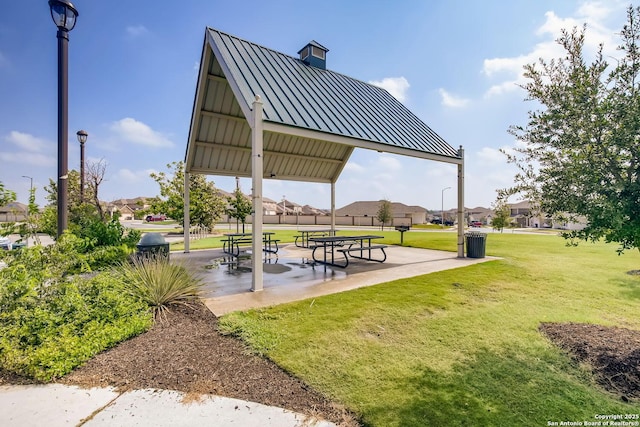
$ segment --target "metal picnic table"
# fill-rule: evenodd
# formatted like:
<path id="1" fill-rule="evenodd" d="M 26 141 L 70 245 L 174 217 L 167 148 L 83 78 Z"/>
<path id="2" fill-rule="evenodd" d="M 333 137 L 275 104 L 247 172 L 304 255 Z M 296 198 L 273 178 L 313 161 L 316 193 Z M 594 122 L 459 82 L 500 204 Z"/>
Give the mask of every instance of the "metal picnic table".
<path id="1" fill-rule="evenodd" d="M 315 262 L 323 264 L 342 268 L 346 268 L 349 263 L 349 257 L 370 261 L 383 262 L 386 260 L 386 245 L 376 244 L 372 244 L 372 240 L 385 238 L 384 236 L 370 235 L 353 235 L 351 236 L 340 236 L 310 237 L 309 241 L 313 243 L 313 247 L 312 257 Z M 380 250 L 382 254 L 382 258 L 376 258 L 372 257 L 372 251 Z M 322 250 L 322 256 L 320 257 L 315 254 L 317 250 Z"/>
<path id="2" fill-rule="evenodd" d="M 223 252 L 229 255 L 236 257 L 240 256 L 240 245 L 245 245 L 253 243 L 252 237 L 252 233 L 229 233 L 224 235 L 225 239 L 222 240 L 223 244 Z M 279 240 L 271 238 L 276 233 L 272 232 L 263 232 L 263 252 L 276 253 L 278 252 L 278 244 Z"/>

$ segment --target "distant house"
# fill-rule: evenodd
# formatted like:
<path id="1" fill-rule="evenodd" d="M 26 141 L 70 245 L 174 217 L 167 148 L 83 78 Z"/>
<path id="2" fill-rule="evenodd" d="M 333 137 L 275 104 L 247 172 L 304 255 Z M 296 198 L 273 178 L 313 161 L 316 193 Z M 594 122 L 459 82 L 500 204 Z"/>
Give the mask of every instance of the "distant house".
<path id="1" fill-rule="evenodd" d="M 489 225 L 494 214 L 493 210 L 483 207 L 479 206 L 474 208 L 465 208 L 465 216 L 468 223 L 479 221 L 484 225 Z"/>
<path id="2" fill-rule="evenodd" d="M 4 206 L 0 207 L 0 222 L 14 222 L 23 221 L 26 219 L 28 212 L 28 206 L 22 203 L 18 202 L 12 202 Z"/>
<path id="3" fill-rule="evenodd" d="M 136 212 L 151 208 L 147 197 L 137 197 L 130 199 L 118 199 L 106 204 L 106 208 L 105 210 L 108 216 L 113 216 L 116 212 L 119 213 L 121 220 L 132 220 L 135 218 Z"/>
<path id="4" fill-rule="evenodd" d="M 553 224 L 552 220 L 543 213 L 535 212 L 532 210 L 532 206 L 530 202 L 525 200 L 524 201 L 508 205 L 510 209 L 510 215 L 518 227 L 548 228 L 552 228 Z"/>
<path id="5" fill-rule="evenodd" d="M 358 201 L 336 210 L 336 216 L 371 217 L 376 218 L 382 201 Z M 417 206 L 410 206 L 397 202 L 391 202 L 392 218 L 401 218 L 410 220 L 410 224 L 425 224 L 427 217 L 427 209 Z"/>

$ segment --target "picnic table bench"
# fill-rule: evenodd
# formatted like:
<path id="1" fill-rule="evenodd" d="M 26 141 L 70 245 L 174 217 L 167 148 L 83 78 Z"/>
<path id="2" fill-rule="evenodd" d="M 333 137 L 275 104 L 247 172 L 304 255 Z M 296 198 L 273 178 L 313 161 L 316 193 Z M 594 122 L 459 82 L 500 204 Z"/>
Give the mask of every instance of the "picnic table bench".
<path id="1" fill-rule="evenodd" d="M 223 252 L 234 257 L 239 257 L 240 253 L 240 246 L 247 246 L 253 243 L 253 238 L 251 233 L 231 233 L 223 235 L 226 237 L 222 240 L 223 244 Z M 263 232 L 263 252 L 277 253 L 279 249 L 278 244 L 280 240 L 271 238 L 276 233 L 272 232 Z"/>
<path id="2" fill-rule="evenodd" d="M 314 244 L 309 247 L 313 249 L 312 256 L 314 262 L 342 268 L 346 268 L 349 263 L 349 257 L 369 261 L 373 261 L 383 263 L 386 259 L 386 254 L 385 249 L 388 245 L 378 244 L 372 244 L 372 240 L 385 238 L 383 236 L 369 235 L 358 235 L 354 236 L 336 236 L 316 237 L 308 238 Z M 323 251 L 321 256 L 315 252 L 319 250 Z M 379 249 L 381 255 L 374 257 Z"/>
<path id="3" fill-rule="evenodd" d="M 295 246 L 302 248 L 309 248 L 309 239 L 313 237 L 324 237 L 334 235 L 335 231 L 328 229 L 311 229 L 307 230 L 301 230 L 297 231 L 301 234 L 295 236 Z"/>

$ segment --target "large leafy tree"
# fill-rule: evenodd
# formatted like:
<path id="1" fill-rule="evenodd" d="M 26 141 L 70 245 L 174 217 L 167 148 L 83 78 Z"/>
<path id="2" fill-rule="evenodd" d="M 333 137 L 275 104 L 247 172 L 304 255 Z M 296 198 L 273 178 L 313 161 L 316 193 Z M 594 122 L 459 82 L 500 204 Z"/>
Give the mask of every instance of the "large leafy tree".
<path id="1" fill-rule="evenodd" d="M 213 182 L 207 181 L 205 175 L 191 174 L 189 178 L 190 221 L 192 225 L 211 227 L 219 220 L 225 211 L 226 201 L 217 191 Z M 156 213 L 162 213 L 184 225 L 184 161 L 168 163 L 169 173 L 165 172 L 151 173 L 150 176 L 160 185 L 160 197 L 151 200 L 151 209 Z"/>
<path id="2" fill-rule="evenodd" d="M 640 77 L 640 8 L 629 7 L 627 15 L 628 19 L 620 34 L 621 41 L 619 49 L 623 56 L 611 67 L 602 55 L 602 44 L 590 64 L 585 61 L 583 48 L 586 28 L 563 31 L 558 41 L 567 53 L 564 57 L 525 66 L 525 75 L 529 80 L 524 86 L 531 100 L 539 103 L 539 109 L 529 112 L 527 126 L 512 126 L 509 131 L 523 144 L 508 154 L 508 160 L 519 167 L 514 186 L 501 192 L 503 198 L 518 193 L 528 198 L 540 210 L 562 221 L 587 221 L 584 229 L 564 233 L 571 242 L 602 239 L 620 244 L 619 251 L 640 247 Z"/>

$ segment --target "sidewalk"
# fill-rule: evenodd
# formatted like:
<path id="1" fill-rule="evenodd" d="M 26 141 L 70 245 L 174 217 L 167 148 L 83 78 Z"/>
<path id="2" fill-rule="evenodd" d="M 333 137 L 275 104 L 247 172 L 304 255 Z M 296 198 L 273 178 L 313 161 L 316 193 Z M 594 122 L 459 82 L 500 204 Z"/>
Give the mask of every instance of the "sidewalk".
<path id="1" fill-rule="evenodd" d="M 89 427 L 134 427 L 160 427 L 164 426 L 179 427 L 188 427 L 205 425 L 215 427 L 300 427 L 304 426 L 331 427 L 336 425 L 326 421 L 321 421 L 283 409 L 237 399 L 215 396 L 193 396 L 174 391 L 145 389 L 120 393 L 111 388 L 99 388 L 85 389 L 57 384 L 48 385 L 0 386 L 0 426 L 23 427 L 35 426 L 60 427 L 78 426 Z"/>

